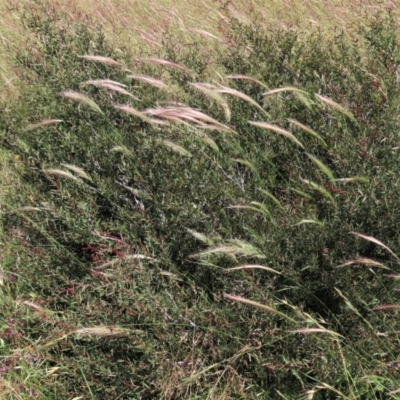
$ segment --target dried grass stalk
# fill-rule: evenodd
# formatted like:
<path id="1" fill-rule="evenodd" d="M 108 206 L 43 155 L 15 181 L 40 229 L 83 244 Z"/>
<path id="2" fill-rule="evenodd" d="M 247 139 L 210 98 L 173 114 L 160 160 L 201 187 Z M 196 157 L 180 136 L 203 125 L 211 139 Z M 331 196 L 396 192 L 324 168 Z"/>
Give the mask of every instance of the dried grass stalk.
<path id="1" fill-rule="evenodd" d="M 99 114 L 103 114 L 103 113 L 98 105 L 91 99 L 87 96 L 81 93 L 73 91 L 66 91 L 61 94 L 65 97 L 72 100 L 77 101 L 88 106 L 94 110 L 95 111 L 101 113 Z"/>
<path id="2" fill-rule="evenodd" d="M 205 235 L 203 234 L 190 229 L 187 229 L 188 232 L 195 238 L 203 243 L 208 245 L 212 245 L 213 244 L 213 240 L 212 240 Z"/>
<path id="3" fill-rule="evenodd" d="M 156 64 L 167 67 L 179 70 L 189 74 L 192 75 L 194 74 L 190 69 L 185 66 L 182 65 L 168 60 L 157 58 L 143 58 L 139 59 L 136 59 L 136 61 L 141 62 L 146 62 Z"/>
<path id="4" fill-rule="evenodd" d="M 302 219 L 302 220 L 295 224 L 295 226 L 305 224 L 314 224 L 323 227 L 324 225 L 325 224 L 321 221 L 312 219 Z"/>
<path id="5" fill-rule="evenodd" d="M 32 130 L 33 130 L 43 126 L 52 125 L 62 122 L 64 120 L 56 119 L 45 119 L 40 122 L 35 124 L 30 125 L 24 129 L 27 131 Z"/>
<path id="6" fill-rule="evenodd" d="M 347 183 L 356 182 L 369 183 L 369 179 L 367 177 L 361 176 L 357 176 L 355 177 L 343 178 L 335 179 L 336 182 L 342 182 Z"/>
<path id="7" fill-rule="evenodd" d="M 163 144 L 169 148 L 173 151 L 180 155 L 188 157 L 192 157 L 192 155 L 189 151 L 185 149 L 181 146 L 169 140 L 165 140 L 164 139 Z"/>
<path id="8" fill-rule="evenodd" d="M 115 327 L 101 326 L 92 326 L 94 327 L 89 327 L 77 329 L 71 333 L 76 334 L 78 337 L 93 336 L 109 337 L 112 336 L 125 336 L 129 335 L 130 331 L 124 328 L 116 326 Z"/>
<path id="9" fill-rule="evenodd" d="M 34 211 L 41 211 L 42 209 L 37 207 L 27 206 L 23 206 L 25 207 L 20 207 L 16 209 L 13 210 L 13 212 L 17 212 Z"/>
<path id="10" fill-rule="evenodd" d="M 400 275 L 396 274 L 387 274 L 383 275 L 389 278 L 391 278 L 396 280 L 400 280 Z"/>
<path id="11" fill-rule="evenodd" d="M 253 82 L 263 87 L 267 90 L 269 90 L 268 86 L 259 80 L 255 78 L 244 75 L 236 74 L 232 74 L 234 75 L 229 75 L 225 77 L 229 79 L 233 79 L 248 80 Z"/>
<path id="12" fill-rule="evenodd" d="M 292 322 L 296 322 L 296 321 L 284 314 L 271 307 L 251 300 L 238 296 L 224 293 L 224 297 L 230 300 L 247 304 L 261 308 L 267 311 L 279 316 Z"/>
<path id="13" fill-rule="evenodd" d="M 351 260 L 347 261 L 337 267 L 344 267 L 350 265 L 363 265 L 376 267 L 388 270 L 391 269 L 374 260 L 364 257 L 357 257 L 353 260 Z"/>
<path id="14" fill-rule="evenodd" d="M 89 181 L 92 181 L 91 177 L 81 168 L 73 165 L 67 164 L 62 164 L 62 166 L 66 167 L 66 168 L 71 170 L 81 177 Z"/>
<path id="15" fill-rule="evenodd" d="M 113 59 L 109 57 L 94 55 L 82 55 L 84 56 L 79 56 L 79 57 L 87 60 L 101 63 L 106 65 L 113 66 L 120 66 L 121 64 Z"/>
<path id="16" fill-rule="evenodd" d="M 83 83 L 85 84 L 90 84 L 107 89 L 108 90 L 112 91 L 125 95 L 129 96 L 136 100 L 140 101 L 140 99 L 134 96 L 129 92 L 126 90 L 119 84 L 112 83 L 105 80 L 98 80 L 90 81 L 90 80 Z"/>
<path id="17" fill-rule="evenodd" d="M 127 77 L 136 80 L 138 80 L 149 84 L 160 89 L 168 90 L 169 88 L 167 84 L 166 84 L 161 80 L 150 76 L 144 75 L 139 75 L 131 74 Z"/>
<path id="18" fill-rule="evenodd" d="M 310 134 L 316 138 L 326 147 L 327 147 L 327 143 L 325 141 L 320 135 L 310 128 L 303 124 L 293 119 L 288 119 L 289 122 L 297 127 Z"/>
<path id="19" fill-rule="evenodd" d="M 201 36 L 214 39 L 218 41 L 219 42 L 223 42 L 223 40 L 214 35 L 207 31 L 202 29 L 192 28 L 187 29 L 191 32 L 195 33 Z"/>
<path id="20" fill-rule="evenodd" d="M 134 153 L 125 146 L 115 146 L 109 151 L 112 152 L 116 152 L 121 153 L 126 156 L 133 157 L 134 155 Z"/>
<path id="21" fill-rule="evenodd" d="M 387 304 L 389 305 L 385 305 L 377 306 L 372 309 L 373 311 L 388 310 L 393 309 L 391 310 L 396 310 L 400 309 L 400 305 L 392 304 Z"/>
<path id="22" fill-rule="evenodd" d="M 354 116 L 351 112 L 341 105 L 337 103 L 331 99 L 327 97 L 316 94 L 314 95 L 322 102 L 339 112 L 346 116 L 353 121 L 357 121 L 356 120 Z"/>
<path id="23" fill-rule="evenodd" d="M 272 217 L 270 212 L 267 207 L 263 204 L 258 202 L 253 201 L 248 205 L 245 204 L 233 205 L 226 207 L 229 209 L 245 209 L 256 212 L 260 213 L 269 217 Z"/>
<path id="24" fill-rule="evenodd" d="M 69 172 L 61 170 L 55 169 L 50 169 L 46 170 L 43 170 L 41 171 L 47 174 L 54 175 L 65 178 L 71 179 L 75 181 L 80 181 L 77 177 Z"/>
<path id="25" fill-rule="evenodd" d="M 257 108 L 265 115 L 269 118 L 269 114 L 253 99 L 245 94 L 235 89 L 230 88 L 228 87 L 222 86 L 218 88 L 217 92 L 220 93 L 228 94 L 239 98 L 251 104 Z"/>
<path id="26" fill-rule="evenodd" d="M 221 94 L 217 93 L 217 87 L 214 85 L 206 83 L 190 83 L 191 86 L 200 91 L 205 95 L 215 101 L 221 106 L 225 114 L 226 120 L 230 122 L 231 116 L 231 111 L 227 102 Z"/>
<path id="27" fill-rule="evenodd" d="M 363 239 L 371 242 L 376 244 L 390 252 L 399 262 L 400 260 L 400 258 L 389 248 L 381 242 L 373 237 L 372 236 L 368 236 L 355 232 L 350 232 L 354 235 Z"/>
<path id="28" fill-rule="evenodd" d="M 278 88 L 270 90 L 262 94 L 265 96 L 267 96 L 278 93 L 285 92 L 290 91 L 288 92 L 293 92 L 308 93 L 300 89 L 293 87 L 281 87 L 283 88 Z"/>
<path id="29" fill-rule="evenodd" d="M 18 303 L 21 304 L 26 305 L 32 308 L 39 313 L 43 315 L 47 314 L 46 313 L 46 310 L 41 306 L 33 302 L 29 301 L 23 301 Z"/>
<path id="30" fill-rule="evenodd" d="M 303 328 L 305 329 L 300 329 L 292 331 L 290 332 L 295 333 L 326 333 L 334 336 L 338 336 L 344 338 L 343 336 L 336 332 L 322 328 Z"/>
<path id="31" fill-rule="evenodd" d="M 96 79 L 94 80 L 89 80 L 82 83 L 80 84 L 85 85 L 90 85 L 101 86 L 104 84 L 110 84 L 122 87 L 127 87 L 127 85 L 121 83 L 113 80 L 107 79 Z"/>
<path id="32" fill-rule="evenodd" d="M 237 134 L 232 129 L 209 116 L 199 111 L 194 109 L 187 106 L 170 106 L 172 107 L 149 109 L 145 110 L 144 112 L 149 115 L 157 117 L 162 118 L 175 122 L 183 123 L 187 125 L 191 126 L 190 123 L 192 123 L 198 128 L 206 129 L 210 129 L 220 131 L 231 132 Z"/>
<path id="33" fill-rule="evenodd" d="M 280 272 L 272 268 L 265 266 L 254 264 L 245 264 L 247 265 L 242 265 L 235 267 L 225 269 L 225 271 L 232 271 L 248 269 L 261 269 L 266 271 L 271 272 L 278 274 L 282 274 Z"/>
<path id="34" fill-rule="evenodd" d="M 126 113 L 137 117 L 150 124 L 153 124 L 154 122 L 152 119 L 147 117 L 144 113 L 133 108 L 127 105 L 115 105 L 114 108 L 115 108 L 122 111 Z"/>
<path id="35" fill-rule="evenodd" d="M 196 257 L 203 258 L 208 256 L 211 254 L 222 254 L 241 257 L 258 258 L 262 259 L 267 257 L 259 251 L 256 247 L 249 243 L 237 240 L 227 244 L 214 247 L 203 252 L 197 253 L 191 257 Z"/>
<path id="36" fill-rule="evenodd" d="M 304 149 L 304 147 L 302 143 L 290 132 L 284 129 L 272 124 L 265 122 L 252 121 L 248 121 L 249 124 L 255 126 L 266 129 L 271 130 L 286 137 L 295 143 L 300 147 Z"/>

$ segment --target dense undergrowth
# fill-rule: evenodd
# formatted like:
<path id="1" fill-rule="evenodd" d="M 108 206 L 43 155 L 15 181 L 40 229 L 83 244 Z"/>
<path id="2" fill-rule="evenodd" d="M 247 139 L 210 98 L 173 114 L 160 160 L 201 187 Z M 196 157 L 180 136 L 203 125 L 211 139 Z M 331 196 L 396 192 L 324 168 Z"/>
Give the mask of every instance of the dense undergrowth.
<path id="1" fill-rule="evenodd" d="M 133 57 L 127 49 L 115 49 L 98 30 L 68 21 L 65 16 L 38 7 L 24 14 L 22 21 L 35 40 L 16 56 L 15 65 L 22 83 L 18 101 L 3 103 L 0 118 L 2 148 L 13 154 L 14 181 L 2 205 L 4 236 L 8 239 L 2 258 L 1 384 L 8 398 L 207 399 L 371 399 L 396 398 L 400 375 L 396 284 L 400 253 L 398 205 L 400 159 L 398 141 L 399 131 L 398 28 L 389 11 L 359 26 L 353 40 L 343 33 L 329 34 L 319 30 L 266 32 L 262 27 L 244 25 L 233 17 L 221 21 L 220 30 L 224 40 L 217 51 L 210 37 L 195 35 L 186 44 L 166 34 L 160 52 Z"/>

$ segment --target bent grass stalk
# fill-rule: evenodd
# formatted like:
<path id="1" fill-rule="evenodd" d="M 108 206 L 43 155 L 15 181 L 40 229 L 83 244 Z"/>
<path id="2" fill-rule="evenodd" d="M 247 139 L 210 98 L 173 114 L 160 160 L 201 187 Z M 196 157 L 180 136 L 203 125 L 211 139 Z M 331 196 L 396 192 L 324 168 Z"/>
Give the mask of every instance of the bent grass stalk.
<path id="1" fill-rule="evenodd" d="M 36 129 L 44 126 L 53 125 L 63 122 L 63 120 L 57 119 L 45 119 L 40 122 L 35 124 L 30 125 L 24 129 L 28 130 L 27 131 Z"/>
<path id="2" fill-rule="evenodd" d="M 70 90 L 62 93 L 62 94 L 65 98 L 73 100 L 88 106 L 89 107 L 95 111 L 103 115 L 104 115 L 102 111 L 95 101 L 90 98 L 86 95 L 75 91 Z"/>
<path id="3" fill-rule="evenodd" d="M 280 317 L 289 321 L 293 323 L 297 322 L 293 319 L 273 308 L 267 305 L 263 304 L 244 298 L 243 297 L 224 293 L 224 297 L 230 300 L 237 302 L 239 302 L 261 308 Z"/>
<path id="4" fill-rule="evenodd" d="M 282 273 L 270 267 L 254 264 L 244 264 L 246 265 L 242 265 L 235 267 L 233 267 L 225 269 L 225 271 L 229 272 L 230 271 L 242 270 L 251 269 L 261 269 L 266 271 L 271 272 L 278 274 L 280 274 Z"/>
<path id="5" fill-rule="evenodd" d="M 237 90 L 228 87 L 222 86 L 221 86 L 216 89 L 217 93 L 219 93 L 228 94 L 241 99 L 249 103 L 258 109 L 268 118 L 270 117 L 269 113 L 263 108 L 253 99 L 245 94 Z"/>
<path id="6" fill-rule="evenodd" d="M 292 141 L 300 147 L 304 149 L 304 147 L 302 143 L 290 132 L 284 129 L 272 124 L 265 122 L 251 121 L 247 121 L 250 125 L 270 130 L 279 134 L 291 140 Z"/>
<path id="7" fill-rule="evenodd" d="M 318 139 L 323 145 L 325 147 L 327 147 L 328 146 L 324 139 L 316 132 L 312 129 L 296 120 L 292 119 L 289 118 L 288 121 L 289 122 L 293 125 Z"/>
<path id="8" fill-rule="evenodd" d="M 140 99 L 136 97 L 122 87 L 126 85 L 124 85 L 117 83 L 112 82 L 114 81 L 100 80 L 90 80 L 82 83 L 82 85 L 92 85 L 106 89 L 110 91 L 116 92 L 121 94 L 126 95 L 134 99 L 135 100 L 140 101 Z"/>
<path id="9" fill-rule="evenodd" d="M 78 57 L 86 60 L 100 63 L 105 65 L 112 66 L 121 66 L 121 64 L 113 59 L 109 57 L 102 56 L 96 55 L 83 55 Z"/>
<path id="10" fill-rule="evenodd" d="M 161 80 L 150 76 L 144 75 L 131 74 L 126 77 L 136 80 L 141 81 L 145 83 L 149 84 L 159 89 L 168 90 L 169 90 L 169 86 Z"/>

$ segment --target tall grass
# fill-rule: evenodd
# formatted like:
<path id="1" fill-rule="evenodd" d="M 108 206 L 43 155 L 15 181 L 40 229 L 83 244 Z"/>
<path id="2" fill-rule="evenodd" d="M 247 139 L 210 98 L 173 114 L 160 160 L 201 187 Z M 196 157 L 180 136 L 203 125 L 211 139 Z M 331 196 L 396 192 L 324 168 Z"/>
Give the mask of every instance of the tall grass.
<path id="1" fill-rule="evenodd" d="M 172 27 L 166 21 L 164 38 L 146 35 L 150 47 L 138 51 L 109 40 L 107 28 L 118 7 L 104 2 L 105 17 L 97 27 L 88 23 L 92 14 L 68 14 L 68 6 L 49 7 L 47 2 L 36 2 L 19 14 L 26 32 L 27 46 L 11 54 L 12 68 L 18 76 L 18 98 L 3 100 L 0 121 L 3 151 L 7 151 L 12 186 L 4 188 L 2 207 L 3 249 L 0 278 L 2 307 L 0 385 L 6 398 L 209 399 L 297 398 L 312 399 L 395 399 L 398 392 L 397 285 L 399 248 L 397 211 L 398 177 L 398 29 L 394 10 L 374 14 L 347 34 L 314 26 L 305 29 L 265 29 L 263 10 L 255 20 L 235 3 L 215 5 L 209 26 L 190 24 L 191 10 L 184 19 L 173 7 L 164 12 L 175 21 Z M 189 9 L 206 5 L 181 4 Z M 118 31 L 120 20 L 114 19 L 114 29 Z"/>

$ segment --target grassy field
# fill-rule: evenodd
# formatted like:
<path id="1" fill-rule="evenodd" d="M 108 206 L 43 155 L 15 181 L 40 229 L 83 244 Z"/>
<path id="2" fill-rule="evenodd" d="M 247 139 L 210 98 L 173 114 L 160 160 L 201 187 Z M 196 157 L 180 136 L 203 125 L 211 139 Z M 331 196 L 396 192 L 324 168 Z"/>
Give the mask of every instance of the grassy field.
<path id="1" fill-rule="evenodd" d="M 181 1 L 177 2 L 164 0 L 150 1 L 75 1 L 45 1 L 49 10 L 53 8 L 63 13 L 66 19 L 101 28 L 108 39 L 116 46 L 127 46 L 132 53 L 139 53 L 144 49 L 155 52 L 161 45 L 160 40 L 166 30 L 173 31 L 175 36 L 186 39 L 190 30 L 198 30 L 197 34 L 202 35 L 201 30 L 225 39 L 219 29 L 220 21 L 227 17 L 223 14 L 228 14 L 249 25 L 256 23 L 261 25 L 266 29 L 300 29 L 315 27 L 332 32 L 343 28 L 348 29 L 361 23 L 371 15 L 383 10 L 391 10 L 397 13 L 396 2 L 357 1 L 345 3 L 339 0 L 332 0 L 327 2 L 313 1 L 300 2 L 293 0 L 282 1 L 274 0 L 225 1 Z M 2 25 L 0 47 L 5 56 L 0 60 L 0 69 L 2 80 L 2 96 L 11 96 L 18 89 L 15 85 L 18 75 L 13 69 L 13 56 L 18 49 L 32 51 L 26 47 L 26 40 L 29 34 L 23 27 L 21 21 L 24 11 L 35 6 L 35 2 L 11 2 L 1 1 L 0 6 L 0 13 Z"/>
<path id="2" fill-rule="evenodd" d="M 400 361 L 398 280 L 400 276 L 399 196 L 400 50 L 397 2 L 289 1 L 29 1 L 0 2 L 0 45 L 3 57 L 0 61 L 1 202 L 0 311 L 0 399 L 238 399 L 371 400 L 400 398 Z"/>

